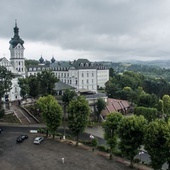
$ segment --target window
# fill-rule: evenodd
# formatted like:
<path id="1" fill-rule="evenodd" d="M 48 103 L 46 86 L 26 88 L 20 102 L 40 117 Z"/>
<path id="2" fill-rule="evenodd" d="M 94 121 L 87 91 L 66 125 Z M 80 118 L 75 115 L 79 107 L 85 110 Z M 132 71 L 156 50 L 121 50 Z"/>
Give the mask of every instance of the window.
<path id="1" fill-rule="evenodd" d="M 87 78 L 87 80 L 87 85 L 89 82 Z"/>
<path id="2" fill-rule="evenodd" d="M 82 73 L 82 77 L 84 77 L 84 73 Z"/>
<path id="3" fill-rule="evenodd" d="M 82 80 L 82 84 L 84 84 L 84 80 Z"/>
<path id="4" fill-rule="evenodd" d="M 87 77 L 89 77 L 89 73 L 87 71 Z"/>
<path id="5" fill-rule="evenodd" d="M 75 82 L 77 86 L 77 79 Z"/>
<path id="6" fill-rule="evenodd" d="M 94 74 L 92 71 L 92 76 L 93 78 Z"/>

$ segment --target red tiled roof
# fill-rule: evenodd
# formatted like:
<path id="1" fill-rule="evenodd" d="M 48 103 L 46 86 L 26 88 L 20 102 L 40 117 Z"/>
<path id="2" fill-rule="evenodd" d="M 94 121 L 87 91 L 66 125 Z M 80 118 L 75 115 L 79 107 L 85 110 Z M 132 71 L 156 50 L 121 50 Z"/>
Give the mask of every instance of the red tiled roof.
<path id="1" fill-rule="evenodd" d="M 102 116 L 107 116 L 109 113 L 114 112 L 124 111 L 128 109 L 127 108 L 131 105 L 130 104 L 129 102 L 125 100 L 122 100 L 109 98 L 107 100 L 106 108 L 102 111 L 101 115 L 102 113 Z"/>

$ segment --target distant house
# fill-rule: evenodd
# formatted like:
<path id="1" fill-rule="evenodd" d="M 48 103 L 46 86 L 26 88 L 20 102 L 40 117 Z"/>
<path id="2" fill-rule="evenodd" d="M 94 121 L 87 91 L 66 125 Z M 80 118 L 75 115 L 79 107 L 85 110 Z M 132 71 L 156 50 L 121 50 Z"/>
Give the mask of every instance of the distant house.
<path id="1" fill-rule="evenodd" d="M 125 114 L 129 113 L 131 109 L 131 105 L 130 102 L 126 101 L 128 100 L 123 100 L 108 98 L 107 101 L 106 108 L 102 111 L 101 116 L 104 118 L 108 115 L 113 112 L 119 112 L 123 114 Z"/>

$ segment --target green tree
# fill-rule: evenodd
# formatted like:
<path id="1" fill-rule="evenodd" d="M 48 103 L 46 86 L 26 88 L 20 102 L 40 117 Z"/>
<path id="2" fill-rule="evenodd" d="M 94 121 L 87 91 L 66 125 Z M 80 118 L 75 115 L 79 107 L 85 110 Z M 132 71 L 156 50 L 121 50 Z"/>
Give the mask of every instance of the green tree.
<path id="1" fill-rule="evenodd" d="M 167 136 L 166 134 L 166 141 L 167 139 L 166 148 L 167 146 L 166 152 L 167 150 L 166 154 L 168 167 L 168 170 L 170 170 L 170 153 L 169 155 L 170 151 L 170 118 L 168 121 L 167 127 L 168 125 L 168 132 L 169 132 Z"/>
<path id="2" fill-rule="evenodd" d="M 104 110 L 106 106 L 106 102 L 101 98 L 98 98 L 97 101 L 96 105 L 97 109 L 97 120 L 99 123 L 100 113 L 101 115 L 102 110 Z"/>
<path id="3" fill-rule="evenodd" d="M 27 66 L 38 65 L 39 63 L 39 61 L 35 60 L 34 60 L 28 59 L 30 60 L 25 60 L 25 64 L 26 68 Z"/>
<path id="4" fill-rule="evenodd" d="M 160 117 L 162 117 L 163 113 L 164 113 L 163 108 L 163 102 L 160 98 L 157 105 L 157 109 Z"/>
<path id="5" fill-rule="evenodd" d="M 42 72 L 37 74 L 37 77 L 40 84 L 40 91 L 41 95 L 49 95 L 49 94 L 53 95 L 55 92 L 54 90 L 55 84 L 58 80 L 55 76 L 53 72 L 52 71 L 44 70 L 46 71 L 42 71 Z"/>
<path id="6" fill-rule="evenodd" d="M 106 121 L 104 122 L 103 122 L 102 126 L 104 130 L 104 137 L 107 142 L 107 143 L 110 147 L 110 159 L 112 159 L 112 154 L 113 150 L 113 148 L 114 150 L 117 145 L 117 138 L 118 140 L 117 134 L 117 130 L 119 126 L 120 122 L 121 121 L 123 117 L 121 113 L 117 112 L 114 112 L 110 114 L 106 117 Z"/>
<path id="7" fill-rule="evenodd" d="M 144 127 L 146 123 L 146 121 L 144 117 L 143 116 L 139 116 L 133 115 L 135 116 L 128 117 L 124 117 L 120 123 L 119 125 L 118 132 L 120 140 L 119 146 L 121 151 L 124 156 L 130 159 L 130 166 L 134 166 L 133 165 L 134 156 L 138 154 L 138 151 L 142 144 L 143 144 L 144 132 Z"/>
<path id="8" fill-rule="evenodd" d="M 88 103 L 84 97 L 80 96 L 78 96 L 77 99 L 71 100 L 68 107 L 68 126 L 72 133 L 76 136 L 77 142 L 76 141 L 76 146 L 78 146 L 79 138 L 80 133 L 84 132 L 85 128 L 87 127 L 89 118 L 90 110 Z"/>
<path id="9" fill-rule="evenodd" d="M 134 114 L 138 116 L 142 115 L 142 117 L 143 115 L 148 122 L 149 122 L 153 121 L 158 118 L 158 112 L 156 108 L 141 107 L 136 107 L 134 110 Z"/>
<path id="10" fill-rule="evenodd" d="M 167 158 L 167 136 L 169 136 L 170 138 L 169 133 L 170 133 L 166 122 L 162 120 L 158 120 L 158 119 L 154 121 L 149 123 L 146 127 L 145 129 L 144 142 L 145 149 L 147 150 L 149 155 L 150 155 L 152 166 L 155 170 L 157 170 L 161 169 L 163 164 L 166 162 Z M 168 149 L 168 153 L 169 155 L 169 151 Z"/>
<path id="11" fill-rule="evenodd" d="M 38 108 L 39 108 L 41 113 L 42 113 L 44 119 L 47 127 L 50 132 L 52 133 L 54 139 L 54 136 L 58 128 L 61 124 L 62 116 L 62 112 L 63 114 L 62 108 L 58 103 L 57 101 L 53 96 L 49 95 L 48 96 L 42 97 L 41 97 L 37 100 L 37 104 L 36 102 Z"/>
<path id="12" fill-rule="evenodd" d="M 167 121 L 170 116 L 170 96 L 168 95 L 164 95 L 162 99 L 163 103 L 163 110 L 166 115 L 166 119 Z"/>
<path id="13" fill-rule="evenodd" d="M 4 66 L 0 66 L 0 111 L 2 108 L 2 96 L 3 98 L 5 94 L 11 90 L 12 84 L 12 79 L 14 78 L 14 74 L 10 71 L 7 70 Z"/>
<path id="14" fill-rule="evenodd" d="M 109 77 L 113 77 L 115 74 L 114 70 L 115 69 L 111 68 L 109 70 Z"/>
<path id="15" fill-rule="evenodd" d="M 123 100 L 127 100 L 135 103 L 138 101 L 138 96 L 136 92 L 134 91 L 129 87 L 124 87 L 123 89 L 116 92 L 116 96 L 119 96 L 117 97 Z"/>
<path id="16" fill-rule="evenodd" d="M 18 81 L 19 87 L 21 88 L 20 93 L 21 97 L 25 98 L 27 94 L 28 96 L 30 89 L 29 88 L 28 79 L 29 78 L 19 78 Z"/>
<path id="17" fill-rule="evenodd" d="M 70 101 L 75 97 L 73 96 L 77 96 L 76 95 L 75 91 L 71 91 L 70 89 L 66 89 L 63 94 L 62 97 L 63 106 L 64 110 L 64 123 L 63 121 L 64 129 L 64 134 L 63 138 L 65 139 L 65 128 L 66 124 L 65 126 L 66 121 L 65 123 L 66 114 L 67 106 L 68 106 Z"/>
<path id="18" fill-rule="evenodd" d="M 40 91 L 40 83 L 41 85 L 40 80 L 39 82 L 37 76 L 33 75 L 32 75 L 28 77 L 28 82 L 30 90 L 29 95 L 35 98 L 39 96 L 41 92 Z"/>

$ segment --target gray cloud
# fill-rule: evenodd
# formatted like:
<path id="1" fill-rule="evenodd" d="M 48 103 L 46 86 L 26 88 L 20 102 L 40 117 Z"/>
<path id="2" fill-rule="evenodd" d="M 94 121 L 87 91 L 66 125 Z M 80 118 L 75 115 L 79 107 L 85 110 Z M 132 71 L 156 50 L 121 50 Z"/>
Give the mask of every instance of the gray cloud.
<path id="1" fill-rule="evenodd" d="M 13 30 L 15 18 L 18 20 L 18 26 L 20 30 L 20 36 L 26 41 L 24 42 L 30 41 L 35 43 L 40 42 L 61 48 L 64 50 L 72 50 L 86 53 L 93 59 L 101 60 L 106 59 L 106 60 L 134 58 L 134 59 L 141 58 L 145 59 L 166 58 L 170 57 L 169 39 L 170 35 L 170 12 L 169 10 L 170 2 L 167 0 L 162 1 L 158 0 L 144 0 L 140 1 L 132 0 L 83 0 L 52 0 L 48 1 L 44 0 L 16 0 L 12 1 L 6 0 L 1 0 L 0 21 L 1 38 L 8 39 L 13 36 Z M 78 59 L 81 56 L 77 56 Z"/>

